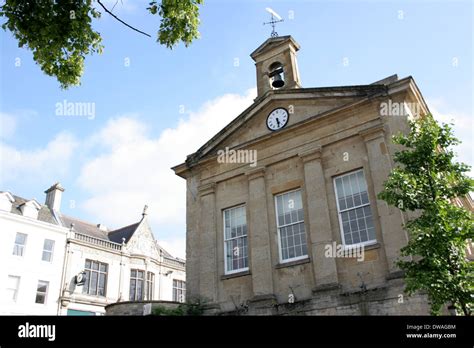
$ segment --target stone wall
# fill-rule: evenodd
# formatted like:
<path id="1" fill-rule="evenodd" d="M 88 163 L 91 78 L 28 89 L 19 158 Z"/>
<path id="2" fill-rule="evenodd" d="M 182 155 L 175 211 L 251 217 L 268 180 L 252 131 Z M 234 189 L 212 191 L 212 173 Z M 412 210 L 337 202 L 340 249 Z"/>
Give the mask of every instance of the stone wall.
<path id="1" fill-rule="evenodd" d="M 105 307 L 106 315 L 132 315 L 139 316 L 146 315 L 147 310 L 145 306 L 147 305 L 151 305 L 151 313 L 155 307 L 163 307 L 167 309 L 175 309 L 181 304 L 177 302 L 165 301 L 127 301 L 125 302 L 119 302 L 111 304 Z"/>
<path id="2" fill-rule="evenodd" d="M 387 285 L 374 288 L 357 291 L 345 292 L 338 286 L 328 287 L 313 291 L 313 298 L 299 301 L 298 300 L 293 303 L 278 303 L 275 298 L 268 298 L 249 301 L 245 306 L 241 306 L 237 309 L 232 311 L 220 311 L 215 308 L 206 310 L 205 315 L 322 315 L 430 315 L 430 310 L 426 294 L 419 294 L 408 296 L 403 293 L 404 285 L 402 279 L 394 279 L 389 281 Z"/>

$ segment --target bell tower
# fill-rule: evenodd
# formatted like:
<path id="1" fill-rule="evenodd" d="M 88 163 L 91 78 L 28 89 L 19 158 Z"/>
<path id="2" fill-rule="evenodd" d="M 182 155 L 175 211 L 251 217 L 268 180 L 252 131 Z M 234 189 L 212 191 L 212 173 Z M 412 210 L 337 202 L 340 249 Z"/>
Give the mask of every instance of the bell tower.
<path id="1" fill-rule="evenodd" d="M 300 47 L 298 43 L 290 36 L 279 36 L 269 38 L 250 55 L 255 62 L 256 68 L 258 97 L 263 96 L 267 91 L 274 90 L 300 88 L 301 86 L 296 57 L 296 53 Z"/>

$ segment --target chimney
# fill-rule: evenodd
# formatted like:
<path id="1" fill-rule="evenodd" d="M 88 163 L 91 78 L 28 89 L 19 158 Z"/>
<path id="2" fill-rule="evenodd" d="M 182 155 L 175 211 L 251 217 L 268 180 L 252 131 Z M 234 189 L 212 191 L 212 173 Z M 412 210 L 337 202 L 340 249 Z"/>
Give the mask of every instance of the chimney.
<path id="1" fill-rule="evenodd" d="M 52 210 L 58 211 L 60 210 L 61 202 L 62 192 L 64 192 L 64 188 L 61 186 L 59 182 L 57 182 L 48 189 L 45 191 L 46 195 L 46 199 L 45 204 Z"/>

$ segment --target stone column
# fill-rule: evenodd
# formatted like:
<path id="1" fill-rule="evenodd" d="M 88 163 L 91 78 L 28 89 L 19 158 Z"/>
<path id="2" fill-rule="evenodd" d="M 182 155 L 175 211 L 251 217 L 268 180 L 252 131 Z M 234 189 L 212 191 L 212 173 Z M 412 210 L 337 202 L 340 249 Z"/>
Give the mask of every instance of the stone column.
<path id="1" fill-rule="evenodd" d="M 215 188 L 215 183 L 202 185 L 198 188 L 200 199 L 200 224 L 199 228 L 200 240 L 200 280 L 199 292 L 201 296 L 211 302 L 217 302 L 217 246 L 216 223 Z"/>
<path id="2" fill-rule="evenodd" d="M 304 175 L 307 204 L 309 219 L 308 223 L 309 229 L 310 245 L 308 249 L 311 253 L 312 262 L 314 273 L 316 289 L 321 289 L 338 285 L 338 277 L 335 257 L 325 257 L 325 246 L 333 242 L 332 232 L 324 173 L 321 161 L 322 153 L 322 147 L 318 146 L 311 149 L 298 153 L 304 164 Z"/>
<path id="3" fill-rule="evenodd" d="M 381 228 L 384 248 L 388 264 L 389 273 L 393 273 L 399 271 L 399 269 L 394 262 L 399 257 L 401 248 L 407 244 L 408 238 L 406 232 L 401 228 L 402 220 L 401 212 L 397 209 L 391 209 L 384 200 L 376 199 L 376 205 Z M 365 141 L 368 157 L 368 163 L 372 180 L 374 193 L 376 195 L 383 190 L 383 184 L 388 177 L 391 170 L 391 164 L 386 143 L 384 137 L 384 129 L 382 124 L 369 128 L 359 133 Z"/>
<path id="4" fill-rule="evenodd" d="M 252 280 L 254 298 L 264 298 L 273 296 L 273 290 L 272 267 L 270 247 L 271 244 L 268 226 L 267 199 L 265 183 L 265 168 L 257 168 L 247 173 L 249 186 L 249 195 L 248 206 L 249 216 L 248 223 L 250 256 Z"/>

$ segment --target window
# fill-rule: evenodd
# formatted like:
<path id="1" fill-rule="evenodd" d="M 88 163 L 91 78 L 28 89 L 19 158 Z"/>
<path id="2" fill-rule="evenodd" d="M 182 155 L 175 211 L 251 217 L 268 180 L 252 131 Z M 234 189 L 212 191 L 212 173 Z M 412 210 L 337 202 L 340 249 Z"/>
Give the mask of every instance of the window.
<path id="1" fill-rule="evenodd" d="M 343 243 L 345 245 L 368 244 L 375 241 L 375 231 L 373 223 L 373 219 L 367 190 L 367 186 L 364 175 L 363 170 L 359 170 L 351 173 L 336 177 L 334 180 L 334 184 L 337 197 L 337 205 L 340 225 Z"/>
<path id="2" fill-rule="evenodd" d="M 17 233 L 16 235 L 15 242 L 13 250 L 13 255 L 22 256 L 24 255 L 25 245 L 26 245 L 27 235 L 22 233 Z"/>
<path id="3" fill-rule="evenodd" d="M 20 280 L 20 276 L 13 276 L 9 275 L 8 278 L 7 288 L 8 300 L 12 300 L 12 301 L 16 302 L 18 294 Z"/>
<path id="4" fill-rule="evenodd" d="M 130 286 L 130 292 L 129 297 L 130 301 L 142 301 L 143 299 L 144 287 L 144 274 L 145 272 L 141 270 L 132 269 L 131 271 Z"/>
<path id="5" fill-rule="evenodd" d="M 36 298 L 35 303 L 41 304 L 45 304 L 46 302 L 47 293 L 49 285 L 49 282 L 40 280 L 39 279 L 37 287 Z"/>
<path id="6" fill-rule="evenodd" d="M 174 279 L 173 282 L 173 301 L 180 302 L 185 302 L 186 292 L 186 285 L 185 281 L 178 280 Z"/>
<path id="7" fill-rule="evenodd" d="M 223 216 L 224 220 L 224 243 L 225 265 L 225 273 L 228 274 L 248 270 L 248 257 L 246 213 L 245 206 L 241 206 L 224 210 Z"/>
<path id="8" fill-rule="evenodd" d="M 83 286 L 83 293 L 85 294 L 99 296 L 106 296 L 106 287 L 108 266 L 107 264 L 96 261 L 86 259 L 85 264 L 85 282 Z"/>
<path id="9" fill-rule="evenodd" d="M 275 196 L 277 219 L 277 223 L 279 243 L 280 258 L 281 262 L 286 262 L 306 258 L 307 256 L 307 249 L 306 236 L 304 222 L 304 214 L 301 195 L 301 189 L 278 195 Z"/>
<path id="10" fill-rule="evenodd" d="M 44 242 L 42 258 L 43 261 L 51 262 L 53 254 L 54 244 L 55 244 L 54 240 L 46 239 L 45 238 Z"/>
<path id="11" fill-rule="evenodd" d="M 151 272 L 147 272 L 147 299 L 149 300 L 153 300 L 154 294 L 154 284 L 155 274 Z"/>

